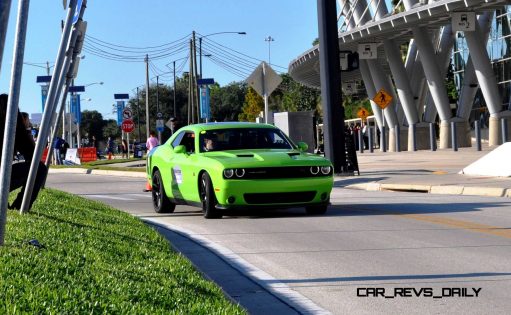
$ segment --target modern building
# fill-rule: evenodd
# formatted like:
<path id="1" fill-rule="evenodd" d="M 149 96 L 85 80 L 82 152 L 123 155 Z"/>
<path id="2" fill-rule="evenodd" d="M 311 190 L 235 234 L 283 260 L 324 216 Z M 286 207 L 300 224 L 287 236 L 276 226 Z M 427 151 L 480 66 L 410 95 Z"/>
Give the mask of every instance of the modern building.
<path id="1" fill-rule="evenodd" d="M 338 27 L 341 68 L 348 52 L 357 52 L 359 57 L 359 68 L 352 71 L 343 71 L 341 77 L 344 93 L 352 93 L 354 85 L 368 96 L 378 127 L 387 126 L 390 151 L 406 147 L 410 150 L 429 148 L 430 128 L 433 123 L 438 125 L 440 148 L 451 147 L 453 138 L 459 146 L 471 146 L 471 129 L 477 124 L 488 129 L 489 145 L 497 145 L 503 142 L 503 137 L 510 139 L 511 112 L 509 108 L 511 101 L 511 0 L 386 0 L 338 0 Z M 289 72 L 294 79 L 308 86 L 320 88 L 319 63 L 319 45 L 301 54 L 289 64 Z M 392 97 L 390 105 L 383 111 L 373 99 L 382 90 Z M 446 85 L 454 80 L 455 84 L 448 89 Z"/>

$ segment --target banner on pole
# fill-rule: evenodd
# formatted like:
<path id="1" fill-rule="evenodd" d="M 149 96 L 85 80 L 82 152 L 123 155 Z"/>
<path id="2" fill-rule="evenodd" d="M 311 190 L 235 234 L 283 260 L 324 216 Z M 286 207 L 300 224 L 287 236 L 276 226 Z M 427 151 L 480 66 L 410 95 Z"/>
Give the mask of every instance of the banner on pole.
<path id="1" fill-rule="evenodd" d="M 80 95 L 78 94 L 71 94 L 71 114 L 73 115 L 73 119 L 74 123 L 80 124 L 81 122 L 81 112 L 80 99 Z"/>
<path id="2" fill-rule="evenodd" d="M 200 108 L 201 112 L 201 118 L 205 119 L 209 119 L 211 116 L 210 109 L 209 94 L 209 88 L 210 87 L 206 86 L 200 88 L 200 93 L 201 97 L 200 100 L 201 104 Z"/>
<path id="3" fill-rule="evenodd" d="M 47 85 L 42 85 L 41 88 L 42 107 L 42 112 L 44 112 L 45 105 L 48 93 L 49 86 Z"/>
<path id="4" fill-rule="evenodd" d="M 122 126 L 121 125 L 123 121 L 123 112 L 125 105 L 125 101 L 117 101 L 117 122 L 118 126 Z"/>

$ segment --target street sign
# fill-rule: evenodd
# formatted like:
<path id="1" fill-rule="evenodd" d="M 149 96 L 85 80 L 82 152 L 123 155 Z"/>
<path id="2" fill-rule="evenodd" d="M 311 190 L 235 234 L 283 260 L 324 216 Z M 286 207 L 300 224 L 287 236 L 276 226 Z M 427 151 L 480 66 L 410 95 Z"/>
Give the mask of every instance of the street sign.
<path id="1" fill-rule="evenodd" d="M 364 121 L 365 121 L 368 116 L 369 116 L 369 112 L 364 108 L 359 108 L 357 112 L 357 117 L 358 117 Z"/>
<path id="2" fill-rule="evenodd" d="M 129 99 L 129 94 L 114 94 L 114 99 L 122 99 L 120 100 L 125 99 Z"/>
<path id="3" fill-rule="evenodd" d="M 210 105 L 210 98 L 209 87 L 207 86 L 205 87 L 201 87 L 200 90 L 200 117 L 204 119 L 208 119 L 211 118 Z"/>
<path id="4" fill-rule="evenodd" d="M 342 88 L 343 92 L 347 95 L 351 95 L 356 93 L 357 91 L 356 82 L 343 82 L 342 84 Z"/>
<path id="5" fill-rule="evenodd" d="M 471 31 L 475 31 L 476 27 L 476 19 L 475 12 L 453 12 L 452 15 L 452 30 L 455 31 L 464 31 L 462 32 Z"/>
<path id="6" fill-rule="evenodd" d="M 383 88 L 379 90 L 379 91 L 375 96 L 373 99 L 373 100 L 381 109 L 385 109 L 391 102 L 392 100 L 392 96 L 390 96 Z"/>
<path id="7" fill-rule="evenodd" d="M 162 119 L 157 119 L 156 122 L 156 129 L 158 132 L 162 132 L 164 131 L 165 123 L 164 125 L 164 120 Z"/>
<path id="8" fill-rule="evenodd" d="M 85 86 L 70 86 L 68 92 L 85 92 Z"/>
<path id="9" fill-rule="evenodd" d="M 282 79 L 269 65 L 264 62 L 262 62 L 246 80 L 246 81 L 258 94 L 262 96 L 266 93 L 268 96 L 279 86 L 282 81 Z M 263 68 L 263 63 L 264 65 L 264 71 Z"/>
<path id="10" fill-rule="evenodd" d="M 214 84 L 214 79 L 212 78 L 205 78 L 201 79 L 198 79 L 197 81 L 197 85 L 210 85 Z"/>
<path id="11" fill-rule="evenodd" d="M 132 119 L 133 114 L 132 113 L 131 109 L 127 107 L 122 110 L 122 112 L 123 120 L 130 119 Z"/>
<path id="12" fill-rule="evenodd" d="M 51 80 L 52 76 L 48 75 L 49 76 L 37 76 L 36 79 L 36 83 L 46 83 L 51 82 Z"/>
<path id="13" fill-rule="evenodd" d="M 156 116 L 158 117 L 156 118 L 162 118 L 163 116 L 164 115 L 160 112 L 158 112 Z"/>
<path id="14" fill-rule="evenodd" d="M 118 126 L 122 124 L 123 120 L 123 111 L 125 107 L 125 102 L 123 101 L 117 101 L 117 124 Z"/>
<path id="15" fill-rule="evenodd" d="M 76 4 L 75 11 L 73 17 L 72 23 L 74 24 L 79 21 L 78 20 L 80 15 L 81 8 L 83 3 L 83 0 L 78 0 Z"/>
<path id="16" fill-rule="evenodd" d="M 121 130 L 127 133 L 131 133 L 134 129 L 135 128 L 135 124 L 133 120 L 131 119 L 125 119 L 124 121 L 123 119 L 121 126 Z"/>
<path id="17" fill-rule="evenodd" d="M 366 43 L 364 44 L 358 44 L 358 51 L 359 59 L 377 59 L 377 44 L 375 43 Z"/>

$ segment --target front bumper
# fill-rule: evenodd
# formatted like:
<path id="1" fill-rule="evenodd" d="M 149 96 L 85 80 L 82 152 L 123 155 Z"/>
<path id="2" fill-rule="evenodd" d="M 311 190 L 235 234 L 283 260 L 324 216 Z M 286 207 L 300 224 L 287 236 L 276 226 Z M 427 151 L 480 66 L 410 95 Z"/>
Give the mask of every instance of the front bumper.
<path id="1" fill-rule="evenodd" d="M 329 204 L 329 199 L 333 184 L 333 176 L 326 176 L 324 177 L 297 179 L 245 180 L 224 180 L 219 185 L 215 184 L 215 193 L 219 209 L 268 208 L 274 207 L 277 208 L 296 207 Z"/>

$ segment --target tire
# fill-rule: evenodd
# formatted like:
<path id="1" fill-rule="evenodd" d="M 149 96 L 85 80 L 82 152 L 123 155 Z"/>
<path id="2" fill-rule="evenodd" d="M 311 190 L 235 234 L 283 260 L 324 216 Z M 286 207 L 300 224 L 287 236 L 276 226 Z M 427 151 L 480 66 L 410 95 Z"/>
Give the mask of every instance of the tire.
<path id="1" fill-rule="evenodd" d="M 156 213 L 171 213 L 175 211 L 176 204 L 170 201 L 165 192 L 160 171 L 156 170 L 153 175 L 152 182 L 152 189 L 151 191 L 152 195 L 153 207 Z"/>
<path id="2" fill-rule="evenodd" d="M 216 197 L 214 191 L 213 185 L 210 177 L 208 173 L 204 172 L 201 176 L 199 184 L 199 191 L 202 208 L 204 217 L 208 219 L 214 219 L 221 218 L 222 214 L 215 207 L 217 203 Z"/>
<path id="3" fill-rule="evenodd" d="M 306 213 L 309 215 L 322 215 L 326 213 L 328 206 L 329 205 L 317 205 L 315 206 L 307 206 L 306 209 Z"/>

